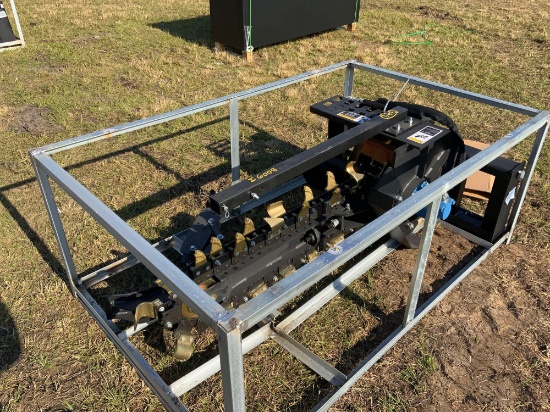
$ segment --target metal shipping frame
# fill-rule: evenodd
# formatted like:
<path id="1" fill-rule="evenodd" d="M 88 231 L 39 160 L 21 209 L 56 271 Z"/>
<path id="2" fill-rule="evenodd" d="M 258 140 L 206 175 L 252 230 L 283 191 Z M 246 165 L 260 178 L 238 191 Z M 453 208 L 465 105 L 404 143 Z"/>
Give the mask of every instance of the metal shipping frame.
<path id="1" fill-rule="evenodd" d="M 30 155 L 73 292 L 117 348 L 133 366 L 169 411 L 186 410 L 179 397 L 220 370 L 222 375 L 224 403 L 226 411 L 245 411 L 243 356 L 268 339 L 272 339 L 333 385 L 334 389 L 313 409 L 324 412 L 339 398 L 378 360 L 431 309 L 500 245 L 510 240 L 548 130 L 550 113 L 353 61 L 345 61 L 330 66 L 177 110 L 125 124 L 31 150 Z M 355 70 L 361 70 L 495 107 L 530 116 L 528 120 L 493 144 L 432 183 L 414 196 L 406 200 L 314 260 L 283 279 L 258 296 L 228 313 L 161 253 L 175 244 L 173 236 L 152 245 L 141 236 L 51 158 L 52 154 L 224 105 L 229 105 L 232 177 L 234 183 L 239 180 L 239 133 L 238 104 L 241 100 L 335 71 L 345 69 L 344 96 L 352 96 Z M 391 230 L 424 207 L 428 207 L 402 324 L 346 376 L 289 336 L 290 332 L 328 302 L 347 286 L 398 246 L 397 242 L 391 240 L 379 247 L 277 325 L 266 325 L 243 339 L 242 334 L 384 236 Z M 147 324 L 121 331 L 107 316 L 86 289 L 138 263 L 142 263 L 219 335 L 219 355 L 174 382 L 166 383 L 130 342 L 130 337 L 146 328 Z M 419 308 L 417 303 L 442 195 L 534 133 L 536 134 L 523 179 L 518 189 L 507 232 L 494 243 L 488 243 L 455 228 L 457 232 L 483 247 L 479 254 Z M 60 187 L 127 249 L 132 255 L 85 276 L 78 276 L 50 184 L 50 179 Z"/>

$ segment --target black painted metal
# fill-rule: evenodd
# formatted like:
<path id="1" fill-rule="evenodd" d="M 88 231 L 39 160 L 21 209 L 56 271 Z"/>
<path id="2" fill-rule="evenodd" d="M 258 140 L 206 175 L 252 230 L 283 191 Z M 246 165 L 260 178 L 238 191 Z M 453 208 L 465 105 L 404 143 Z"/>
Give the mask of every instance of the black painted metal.
<path id="1" fill-rule="evenodd" d="M 223 0 L 210 0 L 211 26 L 211 32 L 212 40 L 233 48 L 244 51 L 249 46 L 256 48 L 313 34 L 356 22 L 360 5 L 358 0 Z M 250 31 L 249 42 L 247 42 L 247 27 L 251 27 Z"/>
<path id="2" fill-rule="evenodd" d="M 2 1 L 0 1 L 0 44 L 14 41 L 18 40 L 14 33 L 5 11 L 4 6 Z"/>
<path id="3" fill-rule="evenodd" d="M 452 214 L 447 220 L 451 224 L 490 242 L 494 242 L 506 231 L 511 210 L 514 203 L 514 199 L 517 187 L 521 179 L 520 172 L 524 169 L 525 163 L 520 163 L 507 159 L 503 157 L 499 157 L 480 170 L 495 177 L 493 185 L 484 215 L 480 215 L 459 207 L 461 202 L 462 194 L 457 200 L 457 206 Z M 468 159 L 481 151 L 472 147 L 466 146 L 466 153 Z"/>
<path id="4" fill-rule="evenodd" d="M 388 119 L 384 119 L 378 116 L 322 143 L 291 158 L 286 160 L 267 170 L 218 193 L 210 196 L 210 208 L 223 216 L 226 212 L 230 214 L 241 205 L 253 198 L 255 195 L 260 196 L 270 190 L 296 177 L 318 165 L 344 152 L 348 149 L 362 142 L 379 134 L 383 131 L 404 120 L 407 114 L 407 109 L 396 107 L 394 117 Z"/>

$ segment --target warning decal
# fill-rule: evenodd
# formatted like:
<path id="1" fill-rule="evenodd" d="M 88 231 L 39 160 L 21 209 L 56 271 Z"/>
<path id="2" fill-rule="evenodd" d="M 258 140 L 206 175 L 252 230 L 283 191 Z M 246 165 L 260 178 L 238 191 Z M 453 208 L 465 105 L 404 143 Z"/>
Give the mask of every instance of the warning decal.
<path id="1" fill-rule="evenodd" d="M 362 123 L 368 120 L 369 120 L 369 118 L 363 115 L 356 113 L 348 111 L 345 111 L 338 113 L 338 116 L 345 118 L 345 119 L 353 121 L 357 123 Z"/>
<path id="2" fill-rule="evenodd" d="M 424 144 L 425 143 L 442 132 L 443 131 L 434 127 L 428 126 L 427 126 L 410 136 L 408 139 L 420 144 Z"/>

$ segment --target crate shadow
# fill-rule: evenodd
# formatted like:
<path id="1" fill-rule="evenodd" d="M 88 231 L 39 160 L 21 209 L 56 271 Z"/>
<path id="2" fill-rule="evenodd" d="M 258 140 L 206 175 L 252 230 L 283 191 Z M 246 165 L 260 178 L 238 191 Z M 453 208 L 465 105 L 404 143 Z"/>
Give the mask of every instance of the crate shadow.
<path id="1" fill-rule="evenodd" d="M 21 345 L 17 327 L 5 303 L 0 298 L 0 343 L 1 341 L 0 350 L 0 372 L 6 369 L 18 360 L 21 352 Z"/>
<path id="2" fill-rule="evenodd" d="M 202 16 L 186 19 L 160 22 L 149 24 L 150 27 L 163 31 L 175 37 L 181 38 L 189 42 L 197 44 L 209 48 L 211 44 L 210 27 L 210 15 L 206 16 Z"/>
<path id="3" fill-rule="evenodd" d="M 341 297 L 358 307 L 367 307 L 372 315 L 379 319 L 377 326 L 370 331 L 368 339 L 359 340 L 356 344 L 342 352 L 340 360 L 334 367 L 347 375 L 358 366 L 358 361 L 366 358 L 387 338 L 402 324 L 405 313 L 405 305 L 393 311 L 386 311 L 375 303 L 369 301 L 358 295 L 348 288 L 339 293 Z M 430 283 L 431 292 L 420 293 L 417 307 L 420 307 L 444 286 L 448 281 L 474 258 L 483 248 L 475 245 L 460 261 L 455 264 L 442 276 Z M 335 388 L 319 376 L 313 383 L 319 389 L 316 397 L 308 398 L 306 392 L 300 405 L 287 410 L 295 412 L 311 409 Z"/>
<path id="4" fill-rule="evenodd" d="M 154 167 L 176 178 L 177 183 L 168 188 L 160 190 L 150 195 L 122 207 L 114 211 L 118 216 L 127 221 L 163 204 L 172 199 L 190 192 L 200 193 L 201 187 L 224 175 L 229 175 L 231 170 L 230 157 L 231 149 L 229 140 L 215 142 L 207 146 L 208 150 L 225 159 L 223 163 L 188 178 L 184 177 L 178 170 L 174 170 L 147 152 L 146 147 L 212 126 L 221 122 L 228 121 L 229 117 L 225 116 L 211 121 L 137 144 L 64 167 L 68 172 L 79 168 L 131 152 L 138 155 L 146 160 Z M 253 134 L 248 138 L 246 143 L 241 143 L 241 170 L 246 173 L 257 173 L 267 166 L 280 161 L 302 150 L 298 147 L 277 138 L 249 123 L 240 122 L 253 130 Z M 68 280 L 62 263 L 32 226 L 27 219 L 10 200 L 7 191 L 23 188 L 36 183 L 34 177 L 0 187 L 0 203 L 8 212 L 53 272 L 69 286 Z M 157 241 L 182 230 L 193 221 L 194 217 L 183 212 L 172 217 L 170 226 L 160 231 L 158 239 L 150 239 L 150 241 Z M 81 275 L 92 272 L 104 266 L 117 260 L 122 256 L 116 258 L 87 269 Z M 276 146 L 277 150 L 272 150 L 268 153 L 262 149 L 268 146 Z M 227 186 L 231 185 L 228 179 Z"/>

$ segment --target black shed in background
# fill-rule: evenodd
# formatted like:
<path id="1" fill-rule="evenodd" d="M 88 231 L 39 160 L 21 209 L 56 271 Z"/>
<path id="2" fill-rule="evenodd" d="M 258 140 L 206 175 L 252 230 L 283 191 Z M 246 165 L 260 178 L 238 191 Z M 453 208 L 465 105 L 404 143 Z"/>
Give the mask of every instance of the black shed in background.
<path id="1" fill-rule="evenodd" d="M 227 46 L 245 52 L 268 45 L 301 37 L 347 25 L 349 29 L 353 29 L 359 14 L 360 0 L 210 0 L 211 33 L 212 39 L 219 46 Z"/>

